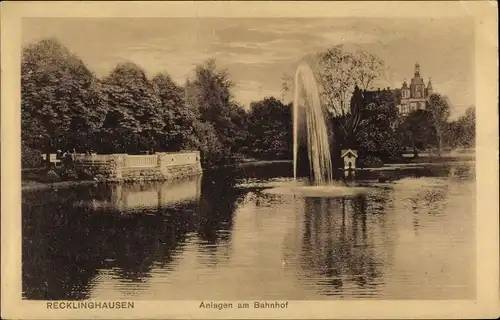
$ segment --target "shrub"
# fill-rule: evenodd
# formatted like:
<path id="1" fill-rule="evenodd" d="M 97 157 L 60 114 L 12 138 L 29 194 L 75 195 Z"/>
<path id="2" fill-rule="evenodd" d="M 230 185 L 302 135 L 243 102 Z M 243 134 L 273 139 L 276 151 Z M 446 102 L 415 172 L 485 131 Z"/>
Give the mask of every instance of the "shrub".
<path id="1" fill-rule="evenodd" d="M 77 171 L 71 168 L 63 168 L 60 172 L 60 177 L 64 179 L 65 180 L 78 180 L 79 178 Z"/>
<path id="2" fill-rule="evenodd" d="M 364 168 L 379 168 L 383 166 L 384 164 L 382 160 L 377 157 L 369 156 L 367 156 L 363 158 L 358 160 L 359 162 L 359 167 Z"/>
<path id="3" fill-rule="evenodd" d="M 30 148 L 26 146 L 22 146 L 21 155 L 22 168 L 37 168 L 42 166 L 43 164 L 42 153 L 38 150 Z"/>

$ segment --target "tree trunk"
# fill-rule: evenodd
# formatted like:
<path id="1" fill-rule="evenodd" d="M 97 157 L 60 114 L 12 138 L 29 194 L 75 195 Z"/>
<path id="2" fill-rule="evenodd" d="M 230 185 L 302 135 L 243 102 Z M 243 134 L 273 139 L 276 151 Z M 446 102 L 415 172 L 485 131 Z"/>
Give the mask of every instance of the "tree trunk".
<path id="1" fill-rule="evenodd" d="M 441 154 L 442 135 L 441 128 L 439 123 L 435 123 L 436 137 L 437 142 L 437 155 L 440 156 Z"/>
<path id="2" fill-rule="evenodd" d="M 437 154 L 439 158 L 441 156 L 442 140 L 441 133 L 439 131 L 437 139 Z"/>

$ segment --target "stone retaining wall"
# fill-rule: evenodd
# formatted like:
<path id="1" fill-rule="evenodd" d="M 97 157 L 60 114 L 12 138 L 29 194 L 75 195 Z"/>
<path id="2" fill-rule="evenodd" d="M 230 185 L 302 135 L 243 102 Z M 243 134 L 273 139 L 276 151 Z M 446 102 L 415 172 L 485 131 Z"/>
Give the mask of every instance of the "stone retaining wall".
<path id="1" fill-rule="evenodd" d="M 122 154 L 100 155 L 91 155 L 81 156 L 75 159 L 75 166 L 85 169 L 96 175 L 100 175 L 107 181 L 121 182 L 122 181 L 153 181 L 170 180 L 200 174 L 202 171 L 199 152 L 180 152 L 178 153 L 157 153 L 153 155 L 132 155 Z"/>

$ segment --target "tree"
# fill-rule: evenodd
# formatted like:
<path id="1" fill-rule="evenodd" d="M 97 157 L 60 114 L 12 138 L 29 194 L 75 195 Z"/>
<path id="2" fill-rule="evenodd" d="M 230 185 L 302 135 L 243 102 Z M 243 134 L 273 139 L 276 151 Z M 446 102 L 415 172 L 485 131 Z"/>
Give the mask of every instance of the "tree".
<path id="1" fill-rule="evenodd" d="M 399 99 L 396 92 L 389 90 L 384 90 L 377 92 L 365 92 L 363 96 L 363 106 L 359 112 L 361 119 L 356 137 L 358 147 L 360 154 L 375 156 L 384 160 L 389 159 L 393 160 L 399 157 L 402 152 L 402 145 L 396 136 L 396 126 L 398 119 L 398 111 L 397 107 Z"/>
<path id="2" fill-rule="evenodd" d="M 156 146 L 156 141 L 163 135 L 163 131 L 165 127 L 165 116 L 161 101 L 153 85 L 147 78 L 144 70 L 135 64 L 130 62 L 126 62 L 118 65 L 103 81 L 107 98 L 108 110 L 104 123 L 103 133 L 115 141 L 113 149 L 118 150 L 107 150 L 107 152 L 130 152 L 134 153 L 146 148 L 152 148 Z"/>
<path id="3" fill-rule="evenodd" d="M 322 91 L 322 98 L 334 115 L 340 115 L 344 116 L 350 112 L 350 103 L 352 94 L 355 92 L 355 87 L 359 87 L 363 91 L 371 90 L 375 81 L 382 73 L 384 66 L 384 62 L 375 55 L 367 52 L 363 50 L 359 50 L 353 53 L 344 51 L 343 45 L 337 45 L 323 52 L 319 53 L 317 58 L 319 63 L 318 78 Z"/>
<path id="4" fill-rule="evenodd" d="M 234 154 L 238 154 L 242 155 L 246 153 L 248 148 L 247 144 L 248 140 L 248 128 L 249 122 L 248 115 L 244 108 L 239 104 L 233 101 L 232 101 L 224 113 L 225 116 L 228 121 L 223 133 L 228 139 L 225 141 L 229 141 L 229 145 L 231 146 L 231 152 Z"/>
<path id="5" fill-rule="evenodd" d="M 292 122 L 291 105 L 285 105 L 280 101 L 272 97 L 266 97 L 263 100 L 251 103 L 250 111 L 248 116 L 249 122 L 248 136 L 249 154 L 254 157 L 263 158 L 275 158 L 282 159 L 291 157 L 292 145 Z"/>
<path id="6" fill-rule="evenodd" d="M 232 160 L 232 155 L 240 151 L 238 146 L 245 138 L 245 112 L 243 108 L 234 101 L 232 99 L 231 89 L 233 85 L 228 76 L 227 71 L 218 69 L 214 59 L 211 59 L 196 67 L 194 80 L 188 81 L 186 85 L 187 103 L 189 107 L 194 109 L 198 115 L 198 121 L 209 124 L 215 131 L 218 140 L 223 147 L 219 150 L 221 153 L 221 159 Z"/>
<path id="7" fill-rule="evenodd" d="M 462 128 L 459 126 L 458 121 L 452 121 L 448 123 L 447 122 L 444 132 L 443 137 L 443 141 L 446 146 L 451 148 L 455 148 L 459 146 L 460 144 L 460 137 L 463 136 Z"/>
<path id="8" fill-rule="evenodd" d="M 221 142 L 213 125 L 206 121 L 196 120 L 193 124 L 193 134 L 187 136 L 183 143 L 183 149 L 199 150 L 203 165 L 206 166 L 221 164 L 225 162 L 224 146 Z"/>
<path id="9" fill-rule="evenodd" d="M 337 136 L 340 136 L 343 146 L 347 148 L 356 148 L 355 144 L 357 143 L 357 131 L 362 119 L 362 111 L 365 107 L 364 108 L 365 104 L 369 104 L 365 100 L 365 94 L 361 91 L 357 85 L 356 85 L 350 101 L 350 109 L 348 114 L 338 115 L 333 115 L 333 125 L 339 129 Z M 365 113 L 365 116 L 370 115 Z"/>
<path id="10" fill-rule="evenodd" d="M 88 135 L 98 130 L 103 123 L 105 110 L 102 92 L 99 82 L 91 71 L 86 67 L 82 61 L 56 40 L 48 39 L 24 47 L 22 53 L 21 76 L 21 95 L 22 137 L 27 146 L 41 148 L 48 154 L 58 148 L 76 148 L 86 140 Z"/>
<path id="11" fill-rule="evenodd" d="M 448 101 L 448 99 L 438 94 L 432 94 L 429 98 L 427 102 L 426 109 L 430 113 L 431 117 L 431 123 L 433 124 L 436 134 L 437 150 L 438 154 L 440 156 L 442 147 L 443 133 L 446 127 L 447 122 L 450 112 L 450 107 Z"/>
<path id="12" fill-rule="evenodd" d="M 445 144 L 451 148 L 462 147 L 469 148 L 475 146 L 475 107 L 470 107 L 466 110 L 465 114 L 455 121 L 452 121 L 447 124 L 443 133 L 444 138 L 443 139 Z"/>
<path id="13" fill-rule="evenodd" d="M 398 128 L 398 134 L 404 146 L 413 149 L 415 158 L 418 155 L 418 150 L 424 150 L 436 144 L 436 132 L 432 120 L 433 116 L 428 110 L 417 110 L 410 113 L 401 123 Z"/>
<path id="14" fill-rule="evenodd" d="M 462 146 L 470 148 L 475 146 L 476 128 L 476 124 L 475 107 L 473 106 L 468 108 L 463 116 L 459 118 L 457 122 L 459 126 L 462 130 L 463 134 L 460 138 L 460 143 Z"/>
<path id="15" fill-rule="evenodd" d="M 231 81 L 228 78 L 227 70 L 219 70 L 216 65 L 215 59 L 209 59 L 204 63 L 197 66 L 195 70 L 195 77 L 194 81 L 188 83 L 190 87 L 188 89 L 192 96 L 192 100 L 200 112 L 201 117 L 205 120 L 215 123 L 219 121 L 224 110 L 229 106 L 232 95 L 230 91 L 233 85 Z"/>
<path id="16" fill-rule="evenodd" d="M 177 85 L 167 73 L 160 73 L 153 78 L 152 82 L 159 97 L 161 102 L 164 124 L 165 122 L 164 133 L 164 138 L 160 140 L 161 149 L 168 151 L 178 151 L 183 148 L 186 137 L 194 134 L 194 129 L 193 124 L 196 120 L 196 113 L 190 108 L 187 105 L 185 93 L 185 89 Z"/>

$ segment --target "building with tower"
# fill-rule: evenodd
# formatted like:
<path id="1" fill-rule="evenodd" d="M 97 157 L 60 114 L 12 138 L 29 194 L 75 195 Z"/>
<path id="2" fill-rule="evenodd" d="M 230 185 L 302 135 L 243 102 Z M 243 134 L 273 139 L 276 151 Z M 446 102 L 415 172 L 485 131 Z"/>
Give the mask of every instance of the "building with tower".
<path id="1" fill-rule="evenodd" d="M 430 78 L 426 86 L 423 79 L 420 74 L 420 67 L 419 63 L 415 63 L 415 69 L 414 76 L 411 80 L 409 86 L 405 80 L 403 83 L 401 89 L 401 102 L 399 107 L 399 111 L 401 115 L 406 115 L 413 111 L 421 109 L 425 109 L 426 103 L 428 99 L 433 92 L 432 84 Z"/>

